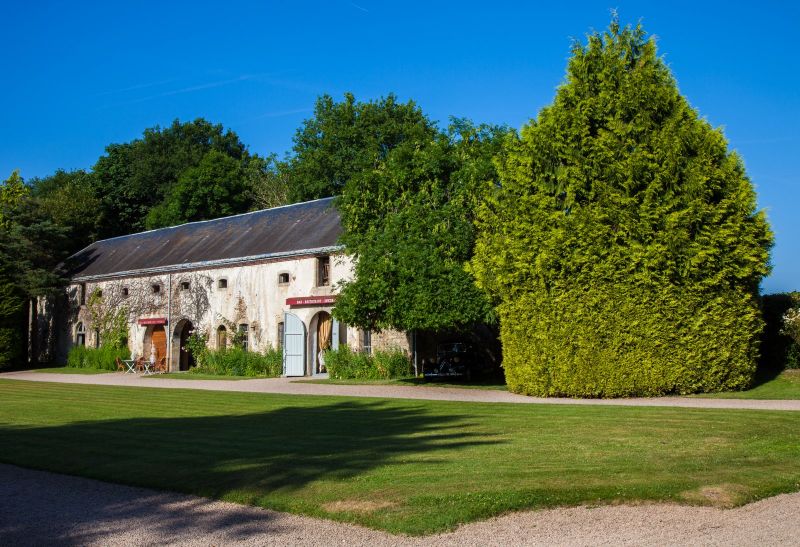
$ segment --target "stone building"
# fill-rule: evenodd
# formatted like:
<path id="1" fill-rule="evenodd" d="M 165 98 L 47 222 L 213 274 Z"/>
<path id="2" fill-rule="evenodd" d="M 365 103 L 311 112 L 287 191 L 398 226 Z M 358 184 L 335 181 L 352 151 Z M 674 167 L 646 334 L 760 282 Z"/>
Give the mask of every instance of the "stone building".
<path id="1" fill-rule="evenodd" d="M 337 243 L 341 230 L 339 215 L 330 198 L 129 235 L 95 242 L 70 259 L 66 304 L 57 313 L 44 309 L 49 303 L 40 303 L 40 317 L 52 317 L 49 340 L 42 344 L 55 360 L 63 361 L 70 347 L 77 344 L 100 346 L 102 326 L 115 318 L 128 324 L 128 345 L 133 355 L 166 357 L 169 371 L 187 370 L 194 363 L 184 344 L 192 331 L 207 333 L 209 347 L 220 348 L 229 343 L 237 330 L 247 349 L 257 351 L 270 347 L 284 347 L 284 373 L 290 377 L 323 373 L 318 356 L 321 350 L 345 344 L 360 351 L 393 347 L 410 352 L 411 337 L 398 332 L 369 333 L 346 326 L 331 318 L 338 283 L 352 276 L 352 263 Z"/>

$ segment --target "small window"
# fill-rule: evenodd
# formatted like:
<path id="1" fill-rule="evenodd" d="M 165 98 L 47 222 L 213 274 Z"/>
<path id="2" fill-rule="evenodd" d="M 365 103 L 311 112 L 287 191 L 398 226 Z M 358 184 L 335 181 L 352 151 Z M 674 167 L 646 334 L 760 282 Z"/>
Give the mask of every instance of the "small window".
<path id="1" fill-rule="evenodd" d="M 363 339 L 362 348 L 364 353 L 368 354 L 368 355 L 372 353 L 371 331 L 365 330 L 363 333 Z"/>
<path id="2" fill-rule="evenodd" d="M 221 289 L 227 289 L 228 285 L 228 283 L 227 279 L 223 278 L 222 278 L 218 280 L 218 288 Z"/>
<path id="3" fill-rule="evenodd" d="M 190 288 L 190 282 L 188 281 L 182 281 L 181 284 L 181 290 L 184 291 L 189 290 Z"/>
<path id="4" fill-rule="evenodd" d="M 244 351 L 248 351 L 249 332 L 248 334 L 249 324 L 240 324 L 238 327 L 239 331 L 239 335 L 241 347 Z"/>
<path id="5" fill-rule="evenodd" d="M 76 338 L 75 342 L 77 346 L 85 346 L 86 340 L 86 333 L 84 325 L 82 322 L 79 322 L 76 328 Z"/>
<path id="6" fill-rule="evenodd" d="M 322 257 L 317 257 L 317 286 L 326 286 L 330 285 L 330 256 L 326 256 Z"/>
<path id="7" fill-rule="evenodd" d="M 97 289 L 99 290 L 96 290 L 96 294 L 98 298 L 102 298 L 103 294 L 103 291 L 101 289 Z"/>
<path id="8" fill-rule="evenodd" d="M 284 333 L 284 322 L 279 322 L 278 325 L 278 336 L 277 343 L 276 345 L 279 349 L 283 347 Z"/>
<path id="9" fill-rule="evenodd" d="M 281 272 L 283 273 L 279 273 L 278 280 L 278 284 L 283 285 L 288 284 L 290 280 L 289 273 L 285 272 Z"/>
<path id="10" fill-rule="evenodd" d="M 158 284 L 152 284 L 151 287 L 153 293 L 155 294 L 159 294 L 161 291 L 161 286 Z"/>
<path id="11" fill-rule="evenodd" d="M 85 305 L 86 303 L 86 285 L 82 283 L 83 284 L 80 284 L 78 288 L 78 292 L 79 304 L 81 305 Z"/>
<path id="12" fill-rule="evenodd" d="M 128 297 L 129 295 L 129 288 L 127 287 L 123 287 L 122 292 L 123 297 Z"/>
<path id="13" fill-rule="evenodd" d="M 220 325 L 217 330 L 217 348 L 222 349 L 226 348 L 227 344 L 227 333 L 226 329 L 224 325 Z"/>
<path id="14" fill-rule="evenodd" d="M 100 345 L 100 333 L 99 329 L 95 329 L 94 334 L 94 347 L 99 349 Z"/>

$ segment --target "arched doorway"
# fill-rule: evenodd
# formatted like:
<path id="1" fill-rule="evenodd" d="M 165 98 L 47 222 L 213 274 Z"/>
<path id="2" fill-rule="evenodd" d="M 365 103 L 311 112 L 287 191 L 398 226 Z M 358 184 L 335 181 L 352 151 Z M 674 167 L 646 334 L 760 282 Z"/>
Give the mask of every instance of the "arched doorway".
<path id="1" fill-rule="evenodd" d="M 312 336 L 310 342 L 311 371 L 313 375 L 328 373 L 327 372 L 324 361 L 324 352 L 332 348 L 333 344 L 333 319 L 329 312 L 321 311 L 315 315 L 310 324 Z"/>
<path id="2" fill-rule="evenodd" d="M 172 363 L 171 367 L 173 370 L 186 371 L 195 366 L 194 357 L 186 346 L 187 341 L 194 331 L 193 323 L 187 319 L 183 319 L 177 323 L 173 333 L 172 344 Z"/>
<path id="3" fill-rule="evenodd" d="M 217 349 L 225 349 L 227 346 L 227 330 L 224 325 L 220 325 L 217 330 L 217 339 L 216 341 L 217 345 Z"/>
<path id="4" fill-rule="evenodd" d="M 165 329 L 163 325 L 149 326 L 145 334 L 144 347 L 144 357 L 147 361 L 154 357 L 156 363 L 167 356 L 167 339 Z"/>

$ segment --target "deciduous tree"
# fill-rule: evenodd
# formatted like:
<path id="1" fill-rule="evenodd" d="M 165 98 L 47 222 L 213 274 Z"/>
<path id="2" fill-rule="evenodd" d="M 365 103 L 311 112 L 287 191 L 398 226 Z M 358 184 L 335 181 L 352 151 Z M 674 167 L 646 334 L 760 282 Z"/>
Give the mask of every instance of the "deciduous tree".
<path id="1" fill-rule="evenodd" d="M 349 324 L 371 329 L 435 330 L 461 328 L 493 320 L 493 308 L 463 267 L 473 253 L 475 232 L 473 221 L 478 195 L 485 181 L 496 177 L 492 160 L 507 129 L 474 125 L 464 120 L 455 120 L 448 132 L 420 141 L 408 141 L 399 145 L 373 168 L 363 171 L 349 180 L 338 203 L 344 229 L 343 242 L 349 255 L 355 260 L 355 277 L 342 285 L 334 314 Z"/>
<path id="2" fill-rule="evenodd" d="M 250 204 L 244 172 L 241 162 L 222 152 L 211 150 L 205 155 L 197 166 L 186 169 L 180 176 L 178 180 L 169 190 L 162 203 L 158 204 L 149 211 L 146 223 L 148 230 L 187 222 L 210 219 L 246 212 Z"/>
<path id="3" fill-rule="evenodd" d="M 293 156 L 286 167 L 291 185 L 291 199 L 295 202 L 328 197 L 340 194 L 349 180 L 356 174 L 379 165 L 393 149 L 405 142 L 424 142 L 434 137 L 436 133 L 435 127 L 414 102 L 401 103 L 391 94 L 377 101 L 357 102 L 352 94 L 348 93 L 342 102 L 337 102 L 330 96 L 324 95 L 317 100 L 313 116 L 298 129 L 294 137 Z"/>
<path id="4" fill-rule="evenodd" d="M 206 155 L 212 150 L 245 164 L 250 155 L 236 134 L 218 124 L 212 124 L 201 118 L 191 122 L 174 121 L 171 126 L 163 129 L 158 126 L 145 130 L 143 137 L 127 143 L 108 145 L 105 153 L 92 168 L 97 181 L 95 193 L 102 201 L 102 236 L 107 237 L 141 231 L 146 227 L 146 219 L 151 208 L 161 204 L 187 169 L 197 167 Z M 212 182 L 224 184 L 230 181 L 216 180 Z"/>

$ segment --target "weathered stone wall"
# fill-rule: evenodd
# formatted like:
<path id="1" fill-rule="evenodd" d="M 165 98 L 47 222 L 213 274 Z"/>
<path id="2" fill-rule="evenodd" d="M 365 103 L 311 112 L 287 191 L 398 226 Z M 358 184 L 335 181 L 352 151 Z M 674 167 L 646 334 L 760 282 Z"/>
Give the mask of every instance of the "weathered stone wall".
<path id="1" fill-rule="evenodd" d="M 141 319 L 167 318 L 166 328 L 172 367 L 176 370 L 180 330 L 187 319 L 195 329 L 208 335 L 210 348 L 217 347 L 217 331 L 222 325 L 228 330 L 231 326 L 248 325 L 248 347 L 258 351 L 279 345 L 279 323 L 284 322 L 284 313 L 292 313 L 302 320 L 308 332 L 307 367 L 310 372 L 313 357 L 316 353 L 316 315 L 321 312 L 331 313 L 332 306 L 291 307 L 286 304 L 287 298 L 336 295 L 338 283 L 352 277 L 352 261 L 345 255 L 333 255 L 331 259 L 330 285 L 317 286 L 317 256 L 308 256 L 243 265 L 211 268 L 157 275 L 85 282 L 85 304 L 81 305 L 81 283 L 75 283 L 68 288 L 69 313 L 66 322 L 66 330 L 60 354 L 65 355 L 70 345 L 75 343 L 78 325 L 82 323 L 86 332 L 86 346 L 94 346 L 96 342 L 91 310 L 87 303 L 96 290 L 102 290 L 102 306 L 105 310 L 128 309 L 129 347 L 135 356 L 149 356 L 148 327 L 138 324 Z M 406 334 L 389 331 L 373 334 L 373 348 L 397 347 L 410 351 Z M 340 339 L 357 350 L 363 347 L 362 334 L 357 329 L 344 327 Z M 288 274 L 289 283 L 280 283 L 279 274 Z M 226 287 L 220 287 L 220 280 L 226 280 Z M 153 286 L 159 286 L 159 292 L 153 292 Z"/>

